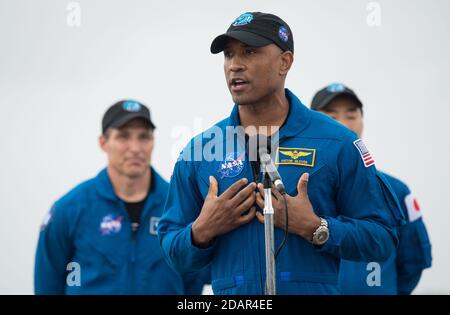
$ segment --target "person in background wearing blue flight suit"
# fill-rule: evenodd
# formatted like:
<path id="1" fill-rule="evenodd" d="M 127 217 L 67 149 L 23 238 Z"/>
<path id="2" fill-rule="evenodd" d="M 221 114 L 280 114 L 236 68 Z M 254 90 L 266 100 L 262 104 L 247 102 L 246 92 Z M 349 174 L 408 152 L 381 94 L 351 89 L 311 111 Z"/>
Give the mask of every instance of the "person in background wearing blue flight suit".
<path id="1" fill-rule="evenodd" d="M 339 294 L 337 283 L 340 259 L 383 261 L 389 257 L 398 242 L 394 227 L 403 220 L 393 193 L 377 173 L 374 165 L 365 163 L 362 156 L 367 150 L 361 140 L 351 131 L 324 115 L 310 110 L 289 90 L 284 87 L 286 78 L 294 58 L 294 45 L 292 31 L 284 21 L 275 15 L 258 12 L 248 12 L 238 17 L 224 34 L 217 37 L 211 44 L 211 53 L 224 52 L 224 71 L 229 90 L 235 104 L 230 116 L 193 139 L 183 150 L 175 166 L 170 184 L 168 199 L 158 229 L 161 245 L 171 265 L 181 272 L 192 272 L 210 265 L 212 272 L 212 287 L 215 294 L 265 294 L 265 253 L 263 215 L 257 208 L 264 208 L 260 162 L 254 152 L 257 147 L 252 139 L 262 134 L 270 139 L 259 143 L 264 149 L 270 141 L 270 152 L 286 187 L 289 219 L 286 227 L 284 201 L 279 191 L 273 189 L 273 206 L 275 210 L 275 246 L 279 249 L 286 230 L 290 233 L 276 260 L 277 294 Z"/>
<path id="2" fill-rule="evenodd" d="M 387 261 L 379 264 L 380 270 L 378 282 L 371 273 L 376 270 L 371 268 L 366 262 L 341 261 L 339 286 L 343 294 L 410 294 L 419 282 L 423 269 L 431 267 L 431 247 L 426 228 L 422 219 L 419 205 L 406 184 L 399 180 L 385 173 L 382 173 L 391 185 L 400 202 L 407 223 L 399 228 L 399 246 L 392 254 Z M 363 105 L 353 90 L 340 83 L 334 83 L 322 89 L 315 94 L 311 104 L 311 109 L 324 113 L 350 129 L 361 137 L 363 130 Z M 374 278 L 366 281 L 373 276 Z"/>
<path id="3" fill-rule="evenodd" d="M 125 100 L 116 103 L 107 110 L 102 121 L 102 133 L 98 140 L 101 148 L 108 156 L 108 166 L 95 177 L 77 186 L 53 204 L 41 227 L 35 261 L 35 294 L 201 294 L 203 286 L 202 278 L 188 273 L 183 278 L 166 263 L 157 236 L 157 226 L 167 196 L 168 184 L 150 165 L 151 157 L 154 145 L 154 125 L 151 119 L 149 109 L 141 103 L 131 100 Z"/>

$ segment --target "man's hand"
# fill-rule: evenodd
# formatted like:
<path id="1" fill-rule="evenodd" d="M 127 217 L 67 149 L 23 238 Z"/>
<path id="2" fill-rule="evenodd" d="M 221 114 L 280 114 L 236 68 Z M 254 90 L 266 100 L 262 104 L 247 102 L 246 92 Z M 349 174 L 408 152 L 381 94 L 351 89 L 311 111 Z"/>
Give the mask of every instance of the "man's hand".
<path id="1" fill-rule="evenodd" d="M 297 187 L 298 193 L 294 198 L 286 194 L 289 216 L 289 222 L 288 231 L 301 236 L 309 241 L 311 241 L 314 232 L 320 225 L 320 218 L 315 214 L 311 203 L 308 196 L 307 187 L 309 177 L 309 173 L 304 173 L 299 179 Z M 274 210 L 274 225 L 279 228 L 285 229 L 286 220 L 285 219 L 285 205 L 283 197 L 276 188 L 272 188 L 272 202 Z M 264 207 L 264 189 L 262 184 L 258 184 L 258 192 L 256 197 L 256 201 L 259 207 L 263 209 Z M 256 214 L 259 222 L 264 223 L 264 215 L 258 212 Z"/>
<path id="2" fill-rule="evenodd" d="M 217 236 L 224 234 L 250 221 L 255 217 L 256 209 L 254 205 L 256 198 L 256 183 L 251 183 L 241 190 L 248 182 L 247 178 L 241 179 L 232 185 L 218 197 L 218 183 L 214 177 L 210 175 L 209 179 L 210 183 L 209 190 L 199 216 L 194 222 L 192 226 L 192 240 L 194 244 L 199 247 L 207 247 L 210 242 Z M 250 212 L 242 216 L 242 214 L 251 207 Z"/>

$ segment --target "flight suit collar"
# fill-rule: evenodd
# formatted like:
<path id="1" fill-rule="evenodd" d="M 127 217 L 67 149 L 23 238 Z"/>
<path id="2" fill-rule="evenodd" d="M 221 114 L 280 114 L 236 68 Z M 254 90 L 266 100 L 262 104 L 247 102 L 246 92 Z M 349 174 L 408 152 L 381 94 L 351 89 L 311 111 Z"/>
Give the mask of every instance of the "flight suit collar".
<path id="1" fill-rule="evenodd" d="M 96 188 L 98 193 L 104 198 L 114 201 L 120 201 L 120 199 L 115 193 L 110 179 L 107 172 L 107 168 L 102 169 L 96 177 Z M 159 201 L 164 201 L 166 197 L 167 191 L 164 186 L 164 179 L 151 167 L 150 167 L 152 182 L 151 190 L 148 196 L 148 200 L 151 200 L 155 202 L 155 204 Z"/>
<path id="2" fill-rule="evenodd" d="M 279 139 L 287 137 L 292 137 L 297 135 L 305 129 L 310 123 L 311 118 L 310 111 L 290 90 L 286 88 L 285 90 L 285 94 L 289 102 L 290 107 L 287 119 L 279 131 Z M 239 107 L 236 103 L 233 108 L 232 112 L 230 116 L 228 125 L 237 127 L 236 126 L 240 126 Z"/>

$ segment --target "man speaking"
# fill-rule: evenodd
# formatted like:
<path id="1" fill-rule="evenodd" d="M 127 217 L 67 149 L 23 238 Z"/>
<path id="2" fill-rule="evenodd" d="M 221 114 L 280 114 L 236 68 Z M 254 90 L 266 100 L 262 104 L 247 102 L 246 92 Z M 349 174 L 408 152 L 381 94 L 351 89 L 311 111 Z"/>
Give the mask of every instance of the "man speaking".
<path id="1" fill-rule="evenodd" d="M 251 138 L 257 134 L 268 136 L 272 144 L 270 152 L 286 187 L 289 222 L 287 228 L 289 236 L 276 261 L 277 294 L 334 294 L 339 292 L 337 286 L 339 264 L 341 259 L 381 261 L 388 257 L 396 246 L 397 238 L 392 228 L 401 218 L 395 199 L 390 191 L 377 176 L 375 166 L 366 164 L 362 156 L 366 148 L 354 133 L 324 115 L 311 111 L 289 90 L 285 88 L 285 81 L 294 59 L 294 44 L 292 31 L 286 22 L 275 15 L 257 12 L 248 12 L 240 15 L 225 32 L 212 41 L 211 52 L 215 54 L 223 51 L 225 78 L 234 103 L 231 115 L 193 139 L 184 149 L 176 163 L 169 189 L 168 199 L 158 229 L 161 244 L 170 264 L 180 272 L 194 271 L 210 264 L 212 272 L 212 287 L 215 294 L 263 294 L 265 279 L 265 250 L 263 216 L 259 211 L 264 205 L 259 164 L 252 156 Z M 284 198 L 273 188 L 273 206 L 275 210 L 275 245 L 281 244 L 286 228 Z M 234 129 L 238 131 L 232 138 L 229 131 Z"/>

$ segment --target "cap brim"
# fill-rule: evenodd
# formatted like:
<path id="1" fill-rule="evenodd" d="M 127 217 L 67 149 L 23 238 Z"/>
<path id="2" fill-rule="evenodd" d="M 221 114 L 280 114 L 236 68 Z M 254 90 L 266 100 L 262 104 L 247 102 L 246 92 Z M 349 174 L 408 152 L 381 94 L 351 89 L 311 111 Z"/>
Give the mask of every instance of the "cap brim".
<path id="1" fill-rule="evenodd" d="M 240 41 L 250 46 L 259 47 L 266 46 L 273 43 L 273 41 L 259 35 L 246 31 L 231 31 L 224 34 L 217 36 L 213 41 L 210 47 L 211 53 L 215 54 L 219 53 L 224 50 L 225 46 L 230 38 Z"/>
<path id="2" fill-rule="evenodd" d="M 109 126 L 108 128 L 119 128 L 123 126 L 133 119 L 142 119 L 148 122 L 151 128 L 154 129 L 156 128 L 152 121 L 148 119 L 149 118 L 142 113 L 131 113 L 129 114 L 124 116 L 119 119 Z"/>
<path id="3" fill-rule="evenodd" d="M 315 106 L 312 107 L 313 110 L 320 110 L 325 108 L 332 100 L 341 95 L 346 95 L 354 99 L 355 102 L 358 107 L 362 108 L 362 103 L 358 98 L 358 97 L 351 93 L 347 92 L 338 92 L 336 93 L 332 93 L 330 94 L 322 100 L 321 101 L 320 103 Z"/>

